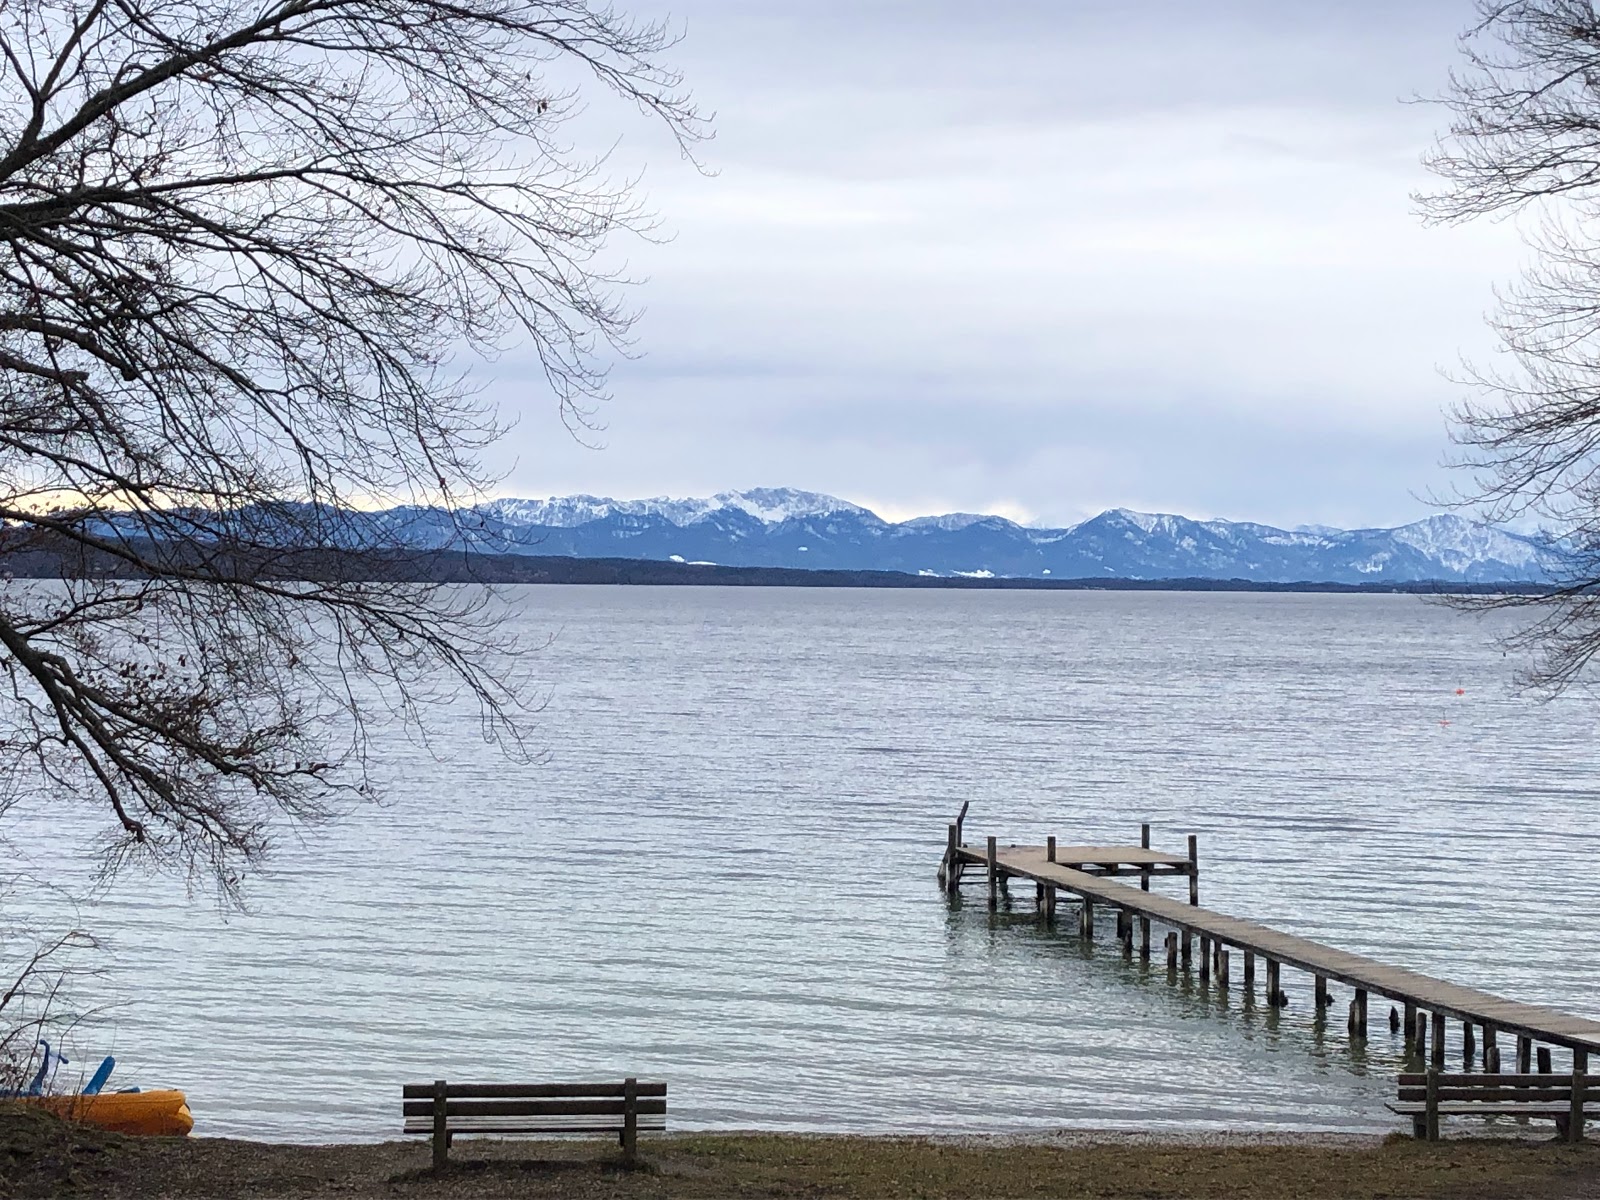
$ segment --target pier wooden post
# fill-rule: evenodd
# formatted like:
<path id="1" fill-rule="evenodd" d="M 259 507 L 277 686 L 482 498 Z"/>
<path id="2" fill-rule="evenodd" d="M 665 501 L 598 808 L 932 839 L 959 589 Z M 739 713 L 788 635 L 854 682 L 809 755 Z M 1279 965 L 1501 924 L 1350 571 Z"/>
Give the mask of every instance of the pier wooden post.
<path id="1" fill-rule="evenodd" d="M 1147 892 L 1150 888 L 1150 870 L 1148 864 L 1144 864 L 1140 873 L 1140 889 Z M 1150 850 L 1150 827 L 1149 823 L 1142 823 L 1141 828 L 1141 849 Z"/>
<path id="2" fill-rule="evenodd" d="M 1443 1013 L 1434 1012 L 1431 1017 L 1431 1038 L 1432 1042 L 1431 1051 L 1432 1056 L 1431 1063 L 1436 1070 L 1443 1070 L 1445 1066 L 1445 1043 L 1446 1019 Z"/>
<path id="3" fill-rule="evenodd" d="M 1266 959 L 1266 978 L 1267 1000 L 1269 1008 L 1283 1007 L 1283 995 L 1280 989 L 1280 965 L 1276 960 L 1270 958 Z"/>
<path id="4" fill-rule="evenodd" d="M 1151 922 L 1149 918 L 1143 916 L 1139 918 L 1140 932 L 1140 955 L 1142 960 L 1148 961 L 1151 955 Z"/>
<path id="5" fill-rule="evenodd" d="M 952 823 L 948 828 L 947 852 L 944 866 L 941 872 L 941 881 L 947 892 L 953 894 L 958 890 L 959 834 L 958 826 Z"/>
<path id="6" fill-rule="evenodd" d="M 1568 1120 L 1568 1140 L 1574 1144 L 1583 1141 L 1584 1121 L 1584 1098 L 1587 1085 L 1588 1053 L 1586 1049 L 1574 1048 L 1573 1053 L 1573 1069 L 1570 1106 Z"/>
<path id="7" fill-rule="evenodd" d="M 1315 1009 L 1319 1014 L 1330 1004 L 1326 977 L 1317 974 L 1315 978 Z"/>
<path id="8" fill-rule="evenodd" d="M 1175 972 L 1178 965 L 1178 932 L 1169 930 L 1165 937 L 1166 965 L 1169 972 Z"/>
<path id="9" fill-rule="evenodd" d="M 1200 938 L 1200 980 L 1202 984 L 1208 983 L 1210 978 L 1211 956 L 1211 939 L 1203 934 Z"/>
<path id="10" fill-rule="evenodd" d="M 1255 976 L 1255 953 L 1251 950 L 1245 949 L 1243 959 L 1242 985 L 1247 995 L 1253 995 Z"/>
<path id="11" fill-rule="evenodd" d="M 1420 1061 L 1425 1061 L 1427 1056 L 1428 1015 L 1420 1011 L 1415 1013 L 1415 1028 L 1412 1041 L 1413 1045 L 1413 1052 Z M 1408 1005 L 1414 1009 L 1416 1005 L 1412 1004 Z"/>
<path id="12" fill-rule="evenodd" d="M 1058 899 L 1056 885 L 1046 884 L 1045 889 L 1045 915 L 1047 923 L 1054 924 Z"/>
<path id="13" fill-rule="evenodd" d="M 1468 1071 L 1472 1066 L 1475 1054 L 1474 1024 L 1469 1020 L 1463 1020 L 1462 1025 L 1463 1030 L 1462 1041 L 1463 1069 Z"/>
<path id="14" fill-rule="evenodd" d="M 1092 941 L 1094 936 L 1094 913 L 1093 902 L 1089 897 L 1085 896 L 1082 901 L 1080 917 L 1080 933 L 1083 938 Z"/>
<path id="15" fill-rule="evenodd" d="M 988 893 L 988 908 L 993 909 L 997 908 L 998 900 L 997 837 L 989 835 L 986 846 L 986 854 Z"/>
<path id="16" fill-rule="evenodd" d="M 1047 862 L 1052 863 L 1056 863 L 1056 838 L 1053 834 L 1047 837 Z"/>
<path id="17" fill-rule="evenodd" d="M 1355 992 L 1351 1005 L 1352 1026 L 1351 1031 L 1354 1037 L 1365 1040 L 1367 1036 L 1367 1018 L 1368 998 L 1366 990 L 1358 988 Z"/>
<path id="18" fill-rule="evenodd" d="M 1216 975 L 1219 988 L 1225 989 L 1229 987 L 1230 963 L 1229 949 L 1219 945 L 1216 952 L 1217 958 L 1217 964 Z"/>
<path id="19" fill-rule="evenodd" d="M 1516 1060 L 1515 1069 L 1517 1073 L 1522 1074 L 1532 1073 L 1532 1041 L 1531 1037 L 1523 1035 L 1517 1037 Z"/>
<path id="20" fill-rule="evenodd" d="M 1185 971 L 1190 970 L 1192 955 L 1192 935 L 1189 930 L 1185 929 L 1179 933 L 1181 952 L 1181 964 Z"/>
<path id="21" fill-rule="evenodd" d="M 1198 876 L 1197 835 L 1189 834 L 1188 840 L 1189 903 L 1194 906 L 1199 906 Z"/>
<path id="22" fill-rule="evenodd" d="M 1539 1047 L 1537 1051 L 1537 1073 L 1544 1074 L 1552 1074 L 1551 1050 L 1547 1047 Z"/>
<path id="23" fill-rule="evenodd" d="M 1404 1014 L 1403 1021 L 1405 1048 L 1408 1054 L 1418 1052 L 1418 1035 L 1420 1031 L 1417 1025 L 1417 1008 L 1415 1002 L 1409 999 L 1404 1002 Z"/>
<path id="24" fill-rule="evenodd" d="M 1488 1024 L 1483 1024 L 1483 1063 L 1485 1071 L 1491 1073 L 1500 1073 L 1500 1059 L 1495 1026 Z"/>

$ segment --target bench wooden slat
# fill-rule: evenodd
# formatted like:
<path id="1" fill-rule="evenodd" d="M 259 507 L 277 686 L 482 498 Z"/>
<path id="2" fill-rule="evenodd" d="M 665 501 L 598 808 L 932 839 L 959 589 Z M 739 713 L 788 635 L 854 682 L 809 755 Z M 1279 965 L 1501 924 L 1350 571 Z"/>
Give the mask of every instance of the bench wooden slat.
<path id="1" fill-rule="evenodd" d="M 578 1097 L 620 1098 L 625 1095 L 623 1083 L 464 1084 L 446 1083 L 446 1099 L 469 1098 L 493 1099 Z M 403 1100 L 432 1100 L 434 1093 L 434 1083 L 402 1085 Z M 638 1082 L 635 1093 L 640 1097 L 663 1097 L 668 1093 L 665 1082 Z"/>
<path id="2" fill-rule="evenodd" d="M 454 1134 L 483 1133 L 542 1133 L 557 1134 L 580 1133 L 618 1133 L 623 1127 L 622 1121 L 598 1121 L 594 1118 L 574 1117 L 564 1121 L 559 1119 L 542 1119 L 532 1122 L 512 1117 L 480 1117 L 476 1118 L 454 1118 L 449 1121 L 449 1133 Z M 642 1131 L 664 1131 L 666 1127 L 665 1115 L 640 1116 L 636 1127 Z M 406 1119 L 404 1132 L 410 1134 L 432 1134 L 433 1128 L 431 1119 L 411 1118 Z"/>
<path id="3" fill-rule="evenodd" d="M 1436 1094 L 1440 1101 L 1495 1101 L 1505 1103 L 1532 1102 L 1570 1102 L 1571 1087 L 1517 1088 L 1464 1087 L 1450 1087 L 1440 1086 Z M 1399 1090 L 1398 1097 L 1400 1101 L 1421 1102 L 1426 1099 L 1426 1088 L 1404 1087 Z M 1586 1104 L 1600 1103 L 1600 1092 L 1585 1089 L 1581 1094 Z"/>
<path id="4" fill-rule="evenodd" d="M 620 1099 L 589 1100 L 585 1099 L 446 1099 L 445 1112 L 448 1118 L 482 1116 L 523 1116 L 531 1119 L 562 1115 L 615 1116 L 620 1120 L 626 1109 L 625 1101 Z M 433 1117 L 433 1101 L 411 1100 L 403 1102 L 403 1114 L 408 1117 Z M 636 1111 L 640 1114 L 665 1114 L 667 1100 L 663 1097 L 636 1101 Z"/>
<path id="5" fill-rule="evenodd" d="M 1515 1086 L 1541 1085 L 1548 1086 L 1570 1086 L 1573 1079 L 1570 1074 L 1516 1075 L 1505 1072 L 1462 1072 L 1456 1076 L 1443 1071 L 1438 1073 L 1438 1086 L 1445 1088 L 1452 1086 L 1473 1086 L 1485 1083 L 1508 1083 Z M 1419 1070 L 1409 1070 L 1400 1076 L 1400 1087 L 1405 1088 L 1420 1088 L 1427 1085 L 1427 1075 Z M 1585 1075 L 1584 1080 L 1585 1086 L 1594 1085 L 1595 1075 Z"/>
<path id="6" fill-rule="evenodd" d="M 1438 1112 L 1442 1115 L 1491 1115 L 1566 1116 L 1569 1111 L 1568 1105 L 1541 1102 L 1499 1105 L 1487 1103 L 1465 1102 L 1448 1103 L 1440 1102 Z M 1385 1107 L 1398 1114 L 1415 1116 L 1425 1114 L 1426 1104 L 1419 1102 L 1388 1102 Z"/>

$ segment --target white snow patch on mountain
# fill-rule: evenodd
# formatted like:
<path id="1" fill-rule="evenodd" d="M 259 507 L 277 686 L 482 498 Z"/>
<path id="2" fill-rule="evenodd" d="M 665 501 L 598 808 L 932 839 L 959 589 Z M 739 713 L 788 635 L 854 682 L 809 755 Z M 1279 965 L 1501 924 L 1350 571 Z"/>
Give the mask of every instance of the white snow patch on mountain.
<path id="1" fill-rule="evenodd" d="M 897 528 L 912 531 L 928 529 L 936 529 L 948 532 L 955 532 L 983 522 L 1000 521 L 1005 519 L 982 514 L 966 513 L 951 513 L 941 515 L 916 517 L 897 523 Z"/>
<path id="2" fill-rule="evenodd" d="M 1394 540 L 1408 546 L 1458 572 L 1475 563 L 1491 560 L 1515 566 L 1535 566 L 1545 562 L 1548 556 L 1542 548 L 1528 539 L 1469 521 L 1455 514 L 1442 514 L 1389 531 Z"/>
<path id="3" fill-rule="evenodd" d="M 586 495 L 532 499 L 506 498 L 479 505 L 477 511 L 513 525 L 539 525 L 550 527 L 570 528 L 615 516 L 658 517 L 680 528 L 701 522 L 721 511 L 738 510 L 765 524 L 779 524 L 788 520 L 844 513 L 871 515 L 859 505 L 820 493 L 783 488 L 760 488 L 743 491 L 727 491 L 708 498 L 676 498 L 664 496 L 638 500 L 624 500 Z"/>

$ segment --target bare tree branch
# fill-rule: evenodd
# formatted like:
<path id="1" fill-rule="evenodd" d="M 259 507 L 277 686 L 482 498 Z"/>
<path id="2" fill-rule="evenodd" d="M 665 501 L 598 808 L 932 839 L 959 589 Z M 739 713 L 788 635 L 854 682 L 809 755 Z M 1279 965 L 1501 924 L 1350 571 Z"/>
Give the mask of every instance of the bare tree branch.
<path id="1" fill-rule="evenodd" d="M 0 407 L 0 554 L 67 545 L 116 570 L 0 592 L 0 749 L 31 763 L 53 798 L 106 804 L 115 821 L 112 862 L 132 856 L 215 882 L 227 895 L 267 849 L 275 820 L 317 821 L 366 788 L 366 738 L 376 712 L 416 724 L 423 702 L 464 691 L 479 703 L 486 736 L 520 755 L 527 688 L 495 597 L 482 590 L 398 583 L 326 567 L 306 577 L 308 556 L 334 547 L 363 562 L 398 545 L 399 533 L 366 512 L 398 504 L 459 504 L 490 485 L 479 454 L 502 430 L 454 363 L 521 344 L 535 350 L 563 421 L 580 428 L 605 394 L 608 355 L 625 349 L 632 316 L 599 256 L 613 234 L 652 231 L 630 188 L 562 145 L 559 134 L 588 82 L 661 121 L 687 152 L 705 125 L 662 58 L 673 35 L 582 0 L 20 0 L 0 12 Z"/>
<path id="2" fill-rule="evenodd" d="M 1453 75 L 1444 103 L 1452 114 L 1451 126 L 1426 161 L 1446 182 L 1442 191 L 1416 197 L 1426 218 L 1439 223 L 1526 214 L 1534 262 L 1515 285 L 1502 290 L 1492 325 L 1502 345 L 1504 365 L 1493 368 L 1469 366 L 1464 381 L 1475 393 L 1455 410 L 1456 465 L 1472 480 L 1459 497 L 1494 521 L 1534 523 L 1545 532 L 1564 565 L 1552 595 L 1462 599 L 1465 608 L 1534 608 L 1536 620 L 1510 641 L 1534 656 L 1523 682 L 1543 691 L 1558 692 L 1580 675 L 1600 648 L 1600 16 L 1588 0 L 1478 0 L 1478 20 L 1461 39 L 1465 66 Z"/>

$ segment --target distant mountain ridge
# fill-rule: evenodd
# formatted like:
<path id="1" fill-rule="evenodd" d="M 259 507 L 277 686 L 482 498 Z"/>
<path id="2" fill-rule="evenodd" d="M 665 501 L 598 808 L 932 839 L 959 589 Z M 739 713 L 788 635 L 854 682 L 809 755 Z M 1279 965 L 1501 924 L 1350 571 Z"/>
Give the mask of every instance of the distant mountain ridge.
<path id="1" fill-rule="evenodd" d="M 1400 527 L 1344 530 L 1317 526 L 1288 530 L 1260 524 L 1111 509 L 1069 528 L 1047 529 L 1022 526 L 999 516 L 960 513 L 889 522 L 864 507 L 826 494 L 783 488 L 760 488 L 703 498 L 623 500 L 583 495 L 540 499 L 500 499 L 454 513 L 431 508 L 401 508 L 365 515 L 398 542 L 422 549 L 461 547 L 493 553 L 716 563 L 723 566 L 895 571 L 941 576 L 1090 579 L 1233 579 L 1277 583 L 1308 581 L 1351 584 L 1424 581 L 1543 582 L 1560 569 L 1561 553 L 1546 541 L 1443 513 Z"/>

